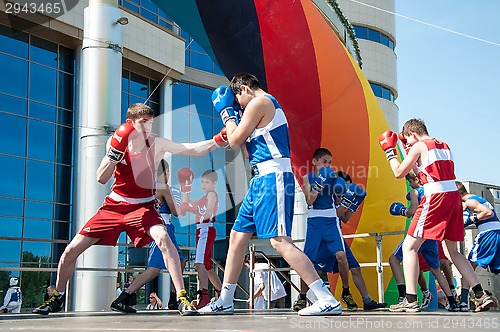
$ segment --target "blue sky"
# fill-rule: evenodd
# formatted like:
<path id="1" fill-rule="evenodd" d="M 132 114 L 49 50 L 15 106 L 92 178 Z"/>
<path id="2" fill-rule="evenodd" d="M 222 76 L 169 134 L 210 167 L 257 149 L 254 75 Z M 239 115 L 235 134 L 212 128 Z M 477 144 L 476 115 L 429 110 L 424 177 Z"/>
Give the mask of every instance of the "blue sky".
<path id="1" fill-rule="evenodd" d="M 419 23 L 402 17 L 396 17 L 396 49 L 398 68 L 398 96 L 396 103 L 400 110 L 400 128 L 408 118 L 418 117 L 425 121 L 430 135 L 448 143 L 454 155 L 457 179 L 463 181 L 469 180 L 491 184 L 500 185 L 500 46 L 490 44 Z M 463 0 L 424 0 L 414 1 L 396 0 L 396 13 L 458 32 L 500 44 L 500 1 L 494 0 L 467 1 Z"/>

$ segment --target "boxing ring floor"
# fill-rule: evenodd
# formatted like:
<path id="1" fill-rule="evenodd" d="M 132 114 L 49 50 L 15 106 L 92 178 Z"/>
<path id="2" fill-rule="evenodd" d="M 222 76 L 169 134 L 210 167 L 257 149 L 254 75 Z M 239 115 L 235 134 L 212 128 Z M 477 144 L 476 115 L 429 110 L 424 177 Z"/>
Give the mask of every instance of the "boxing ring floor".
<path id="1" fill-rule="evenodd" d="M 276 332 L 287 331 L 332 331 L 361 330 L 398 331 L 428 331 L 449 330 L 458 331 L 487 330 L 496 331 L 500 330 L 500 311 L 492 311 L 481 313 L 451 313 L 444 310 L 420 312 L 415 314 L 401 313 L 392 313 L 387 310 L 366 312 L 362 311 L 354 312 L 344 311 L 341 316 L 307 317 L 301 317 L 289 309 L 259 310 L 237 309 L 234 315 L 202 316 L 182 317 L 175 311 L 162 310 L 158 311 L 144 310 L 132 315 L 113 312 L 78 312 L 59 313 L 42 316 L 28 313 L 0 315 L 0 331 L 54 331 L 68 332 L 91 331 L 220 331 L 272 331 Z"/>

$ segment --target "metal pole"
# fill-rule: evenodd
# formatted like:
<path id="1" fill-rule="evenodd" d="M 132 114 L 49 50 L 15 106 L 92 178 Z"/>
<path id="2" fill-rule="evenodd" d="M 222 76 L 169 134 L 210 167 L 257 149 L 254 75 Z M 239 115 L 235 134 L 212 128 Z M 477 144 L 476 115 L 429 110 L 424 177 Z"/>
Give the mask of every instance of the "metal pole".
<path id="1" fill-rule="evenodd" d="M 255 245 L 253 244 L 249 247 L 250 255 L 250 269 L 249 273 L 250 281 L 250 285 L 249 289 L 250 295 L 250 301 L 249 305 L 250 309 L 254 309 L 254 280 L 255 274 L 254 270 L 255 258 Z"/>
<path id="2" fill-rule="evenodd" d="M 382 237 L 379 233 L 375 236 L 376 240 L 376 250 L 377 268 L 378 290 L 379 303 L 380 302 L 384 302 L 384 280 L 383 271 L 384 269 L 382 263 Z"/>
<path id="3" fill-rule="evenodd" d="M 270 310 L 271 308 L 271 266 L 270 261 L 271 260 L 267 259 L 268 266 L 267 277 L 267 292 L 268 296 L 267 305 L 267 309 Z"/>

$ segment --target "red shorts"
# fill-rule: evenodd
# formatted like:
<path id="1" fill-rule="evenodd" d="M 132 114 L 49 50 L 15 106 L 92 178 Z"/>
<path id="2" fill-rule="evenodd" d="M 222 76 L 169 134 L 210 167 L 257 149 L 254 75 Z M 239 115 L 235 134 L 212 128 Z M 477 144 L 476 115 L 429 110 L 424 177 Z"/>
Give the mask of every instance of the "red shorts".
<path id="1" fill-rule="evenodd" d="M 445 239 L 453 241 L 463 241 L 464 237 L 463 217 L 461 196 L 458 191 L 444 192 L 434 193 L 430 195 L 424 195 L 413 217 L 408 231 L 408 235 L 421 238 L 441 241 Z"/>
<path id="2" fill-rule="evenodd" d="M 425 259 L 422 254 L 419 253 L 418 255 L 419 265 L 420 271 L 425 272 L 430 270 L 430 268 L 427 263 Z"/>
<path id="3" fill-rule="evenodd" d="M 200 224 L 201 228 L 197 224 L 196 237 L 196 252 L 195 263 L 201 264 L 202 262 L 207 270 L 207 271 L 212 269 L 212 252 L 216 236 L 216 232 L 215 227 L 209 226 L 209 222 L 204 224 Z"/>
<path id="4" fill-rule="evenodd" d="M 422 272 L 430 271 L 430 267 L 428 265 L 425 259 L 422 254 L 418 254 L 419 263 L 420 269 Z M 438 241 L 438 245 L 439 259 L 444 259 L 448 260 L 448 259 L 445 255 L 443 250 L 442 243 Z"/>
<path id="5" fill-rule="evenodd" d="M 448 259 L 445 254 L 443 249 L 442 242 L 438 242 L 438 246 L 439 258 L 441 260 L 443 259 L 448 260 Z"/>
<path id="6" fill-rule="evenodd" d="M 142 247 L 154 240 L 146 232 L 154 225 L 159 224 L 163 224 L 163 220 L 155 209 L 154 200 L 146 203 L 136 204 L 132 204 L 125 202 L 118 202 L 106 196 L 104 203 L 94 216 L 85 224 L 79 232 L 81 235 L 94 238 L 100 238 L 96 245 L 110 245 L 115 246 L 121 232 L 125 231 L 136 247 Z"/>

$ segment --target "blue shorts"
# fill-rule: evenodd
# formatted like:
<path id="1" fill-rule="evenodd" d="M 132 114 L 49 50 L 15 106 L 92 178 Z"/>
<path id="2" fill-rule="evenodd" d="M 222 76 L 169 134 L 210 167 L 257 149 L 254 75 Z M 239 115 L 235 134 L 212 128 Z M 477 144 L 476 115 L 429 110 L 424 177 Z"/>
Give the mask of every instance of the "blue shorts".
<path id="1" fill-rule="evenodd" d="M 321 271 L 326 272 L 337 273 L 339 272 L 338 267 L 338 263 L 334 255 L 328 255 L 328 250 L 323 250 L 320 247 L 320 256 L 319 254 L 318 262 L 314 264 L 315 271 Z M 344 240 L 344 245 L 347 259 L 349 267 L 349 269 L 359 268 L 360 264 L 359 263 L 354 256 L 350 248 Z"/>
<path id="2" fill-rule="evenodd" d="M 148 267 L 158 268 L 162 270 L 166 270 L 166 268 L 161 250 L 157 246 L 153 240 L 150 245 L 148 260 Z M 175 229 L 174 225 L 170 224 L 165 225 L 168 234 L 173 243 L 176 248 L 179 255 L 180 261 L 184 261 L 185 259 L 182 253 L 176 240 L 175 234 Z"/>
<path id="3" fill-rule="evenodd" d="M 258 238 L 272 238 L 278 236 L 291 236 L 292 221 L 294 209 L 295 181 L 293 173 L 289 172 L 283 172 L 279 173 L 272 173 L 252 178 L 249 185 L 249 189 L 242 203 L 237 217 L 233 226 L 233 230 L 245 233 L 256 233 Z"/>
<path id="4" fill-rule="evenodd" d="M 312 262 L 318 262 L 320 251 L 327 251 L 326 255 L 335 256 L 336 252 L 345 252 L 344 244 L 338 220 L 336 217 L 315 217 L 307 219 L 307 228 L 304 248 L 304 252 Z"/>
<path id="5" fill-rule="evenodd" d="M 438 246 L 438 240 L 425 240 L 419 249 L 418 253 L 422 255 L 429 267 L 434 269 L 440 267 L 439 253 Z M 403 240 L 398 246 L 394 252 L 393 255 L 400 260 L 403 260 L 403 253 L 402 248 Z"/>
<path id="6" fill-rule="evenodd" d="M 474 243 L 469 254 L 468 259 L 481 267 L 486 269 L 489 266 L 491 272 L 495 274 L 500 274 L 500 230 L 488 230 L 480 233 L 475 237 Z"/>

